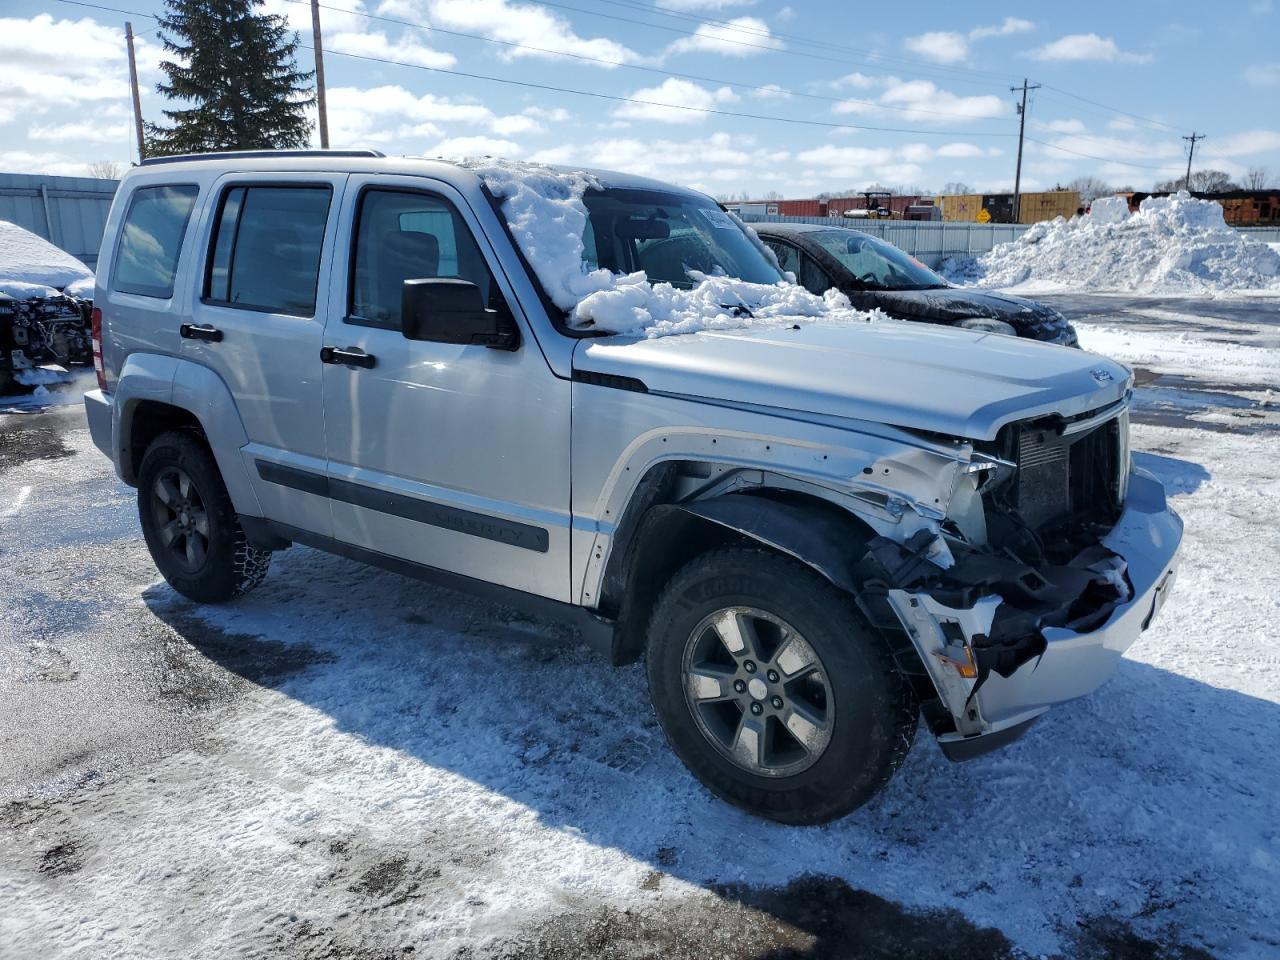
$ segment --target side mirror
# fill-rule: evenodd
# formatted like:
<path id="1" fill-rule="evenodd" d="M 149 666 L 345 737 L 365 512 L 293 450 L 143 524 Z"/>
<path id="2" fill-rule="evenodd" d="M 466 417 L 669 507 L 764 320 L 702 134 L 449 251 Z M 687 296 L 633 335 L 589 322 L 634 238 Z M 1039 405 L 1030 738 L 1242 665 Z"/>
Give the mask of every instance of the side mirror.
<path id="1" fill-rule="evenodd" d="M 479 288 L 473 282 L 452 278 L 407 279 L 402 286 L 401 322 L 403 335 L 410 340 L 481 346 L 514 351 L 519 345 L 518 327 L 510 316 L 498 311 L 486 309 Z"/>

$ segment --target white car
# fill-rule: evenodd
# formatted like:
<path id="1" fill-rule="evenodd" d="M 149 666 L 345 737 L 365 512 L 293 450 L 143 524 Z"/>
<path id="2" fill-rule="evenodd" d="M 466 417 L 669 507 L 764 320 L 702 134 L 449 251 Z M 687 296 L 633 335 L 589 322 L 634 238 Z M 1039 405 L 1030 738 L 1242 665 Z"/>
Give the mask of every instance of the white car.
<path id="1" fill-rule="evenodd" d="M 99 387 L 84 400 L 94 441 L 137 492 L 142 531 L 162 576 L 194 601 L 229 601 L 262 581 L 272 552 L 297 542 L 419 577 L 462 585 L 573 623 L 616 663 L 645 658 L 653 704 L 672 747 L 701 781 L 726 800 L 780 822 L 817 823 L 847 814 L 885 785 L 910 747 L 919 715 L 953 760 L 1010 742 L 1053 705 L 1094 691 L 1156 614 L 1172 580 L 1182 527 L 1156 478 L 1132 468 L 1128 447 L 1129 370 L 1083 351 L 976 332 L 872 319 L 791 285 L 761 242 L 703 194 L 632 176 L 386 157 L 370 152 L 228 154 L 148 161 L 128 172 L 115 196 L 99 261 L 94 320 Z M 612 314 L 640 324 L 623 332 L 601 319 Z M 710 304 L 707 323 L 692 323 L 692 303 Z M 666 327 L 650 322 L 657 303 L 670 312 Z"/>

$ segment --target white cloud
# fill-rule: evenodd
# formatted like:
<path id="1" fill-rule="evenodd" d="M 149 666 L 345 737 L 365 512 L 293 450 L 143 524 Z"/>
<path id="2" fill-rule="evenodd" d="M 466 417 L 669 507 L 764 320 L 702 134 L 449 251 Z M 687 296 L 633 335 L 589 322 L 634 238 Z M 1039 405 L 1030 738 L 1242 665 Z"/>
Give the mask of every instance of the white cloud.
<path id="1" fill-rule="evenodd" d="M 935 154 L 934 149 L 926 144 L 922 143 L 905 144 L 897 150 L 902 159 L 912 163 L 921 163 L 930 161 Z"/>
<path id="2" fill-rule="evenodd" d="M 921 122 L 953 122 L 958 118 L 977 119 L 1001 117 L 1010 109 L 1005 100 L 995 95 L 961 96 L 939 88 L 933 82 L 924 80 L 902 81 L 893 79 L 878 100 L 882 106 L 892 109 L 904 119 Z M 846 112 L 840 110 L 841 104 L 836 104 L 836 112 Z"/>
<path id="3" fill-rule="evenodd" d="M 543 57 L 557 53 L 569 53 L 617 63 L 632 63 L 642 58 L 624 45 L 606 37 L 585 38 L 578 35 L 567 20 L 540 5 L 511 3 L 506 0 L 425 0 L 432 24 L 464 31 L 482 34 L 491 38 L 538 48 L 551 54 L 521 47 L 507 47 L 500 55 L 508 59 L 520 57 Z M 379 12 L 403 6 L 413 0 L 390 0 L 379 7 Z"/>
<path id="4" fill-rule="evenodd" d="M 1259 87 L 1271 87 L 1280 86 L 1280 61 L 1248 66 L 1244 72 L 1246 81 L 1251 85 Z"/>
<path id="5" fill-rule="evenodd" d="M 635 90 L 630 97 L 647 103 L 624 103 L 614 110 L 614 117 L 636 120 L 649 120 L 667 123 L 701 123 L 708 115 L 702 111 L 739 99 L 729 86 L 711 90 L 689 81 L 676 78 L 667 78 L 660 86 Z"/>
<path id="6" fill-rule="evenodd" d="M 521 149 L 517 144 L 509 140 L 480 136 L 464 136 L 445 139 L 423 154 L 432 157 L 457 158 L 472 156 L 490 156 L 512 158 L 520 155 Z"/>
<path id="7" fill-rule="evenodd" d="M 494 133 L 504 137 L 522 134 L 534 134 L 544 132 L 544 128 L 534 117 L 523 114 L 495 117 L 489 124 L 490 130 Z"/>
<path id="8" fill-rule="evenodd" d="M 789 99 L 792 95 L 790 91 L 776 84 L 771 83 L 762 86 L 752 92 L 752 96 L 759 99 Z"/>
<path id="9" fill-rule="evenodd" d="M 335 147 L 357 147 L 375 143 L 388 143 L 394 140 L 439 137 L 442 132 L 440 124 L 454 123 L 475 124 L 492 124 L 496 119 L 492 111 L 481 104 L 461 102 L 429 94 L 417 96 L 399 85 L 385 85 L 374 88 L 338 87 L 329 88 L 327 97 L 331 145 Z"/>
<path id="10" fill-rule="evenodd" d="M 1150 54 L 1139 54 L 1122 51 L 1112 38 L 1104 38 L 1095 33 L 1066 35 L 1029 53 L 1033 58 L 1046 61 L 1120 61 L 1140 63 L 1149 62 L 1152 58 Z"/>
<path id="11" fill-rule="evenodd" d="M 0 102 L 25 115 L 39 114 L 56 107 L 66 107 L 117 100 L 127 103 L 128 93 L 125 42 L 122 31 L 88 18 L 77 20 L 56 20 L 48 14 L 39 14 L 30 18 L 0 18 Z M 140 73 L 145 79 L 154 76 L 159 56 L 159 45 L 140 37 L 135 43 Z"/>
<path id="12" fill-rule="evenodd" d="M 1257 129 L 1243 132 L 1205 143 L 1203 150 L 1205 156 L 1220 158 L 1229 158 L 1280 150 L 1280 131 Z"/>
<path id="13" fill-rule="evenodd" d="M 15 151 L 0 151 L 0 169 L 9 172 L 72 176 L 86 176 L 88 168 L 87 162 L 70 157 L 65 154 L 52 152 L 34 153 L 27 151 L 17 150 Z M 127 155 L 122 153 L 113 158 L 119 162 L 125 162 Z"/>
<path id="14" fill-rule="evenodd" d="M 845 75 L 831 82 L 831 86 L 836 88 L 849 87 L 860 89 L 868 89 L 876 85 L 877 81 L 875 78 L 865 75 L 859 72 L 854 72 Z"/>
<path id="15" fill-rule="evenodd" d="M 344 53 L 384 59 L 430 67 L 449 69 L 457 63 L 457 59 L 451 54 L 434 49 L 404 37 L 392 42 L 383 31 L 362 32 L 348 31 L 328 34 L 324 37 L 325 52 L 337 55 Z M 308 51 L 300 51 L 300 57 L 305 57 Z"/>
<path id="16" fill-rule="evenodd" d="M 522 113 L 528 116 L 541 120 L 558 123 L 566 122 L 572 118 L 572 114 L 566 108 L 545 108 L 538 106 L 525 107 Z"/>
<path id="17" fill-rule="evenodd" d="M 577 164 L 623 170 L 687 185 L 701 184 L 704 190 L 711 182 L 722 188 L 736 186 L 751 180 L 767 183 L 781 184 L 794 179 L 789 152 L 760 146 L 754 137 L 717 132 L 706 137 L 683 141 L 628 138 L 614 138 L 583 144 L 566 144 L 532 153 L 530 159 L 545 163 Z"/>
<path id="18" fill-rule="evenodd" d="M 976 27 L 970 31 L 968 35 L 970 39 L 978 39 L 995 36 L 1002 36 L 1028 32 L 1035 29 L 1035 23 L 1025 19 L 1010 16 L 1005 18 L 1000 25 Z"/>
<path id="19" fill-rule="evenodd" d="M 34 141 L 46 141 L 72 143 L 115 143 L 124 151 L 128 151 L 133 146 L 134 128 L 131 122 L 114 122 L 100 123 L 94 118 L 86 120 L 38 125 L 33 125 L 28 131 L 28 137 Z"/>
<path id="20" fill-rule="evenodd" d="M 851 171 L 860 171 L 869 167 L 882 165 L 891 162 L 893 158 L 893 152 L 890 148 L 878 147 L 839 146 L 831 144 L 824 145 L 797 153 L 796 158 L 801 163 L 840 172 Z"/>
<path id="21" fill-rule="evenodd" d="M 905 46 L 911 51 L 933 61 L 947 64 L 960 62 L 966 59 L 968 52 L 968 42 L 966 37 L 960 33 L 941 31 L 931 31 L 905 40 Z"/>
<path id="22" fill-rule="evenodd" d="M 1045 122 L 1041 121 L 1034 122 L 1034 126 L 1038 129 L 1051 132 L 1071 134 L 1076 133 L 1085 133 L 1086 125 L 1078 119 L 1058 119 Z"/>
<path id="23" fill-rule="evenodd" d="M 935 62 L 946 64 L 959 63 L 967 58 L 971 41 L 1032 31 L 1036 26 L 1030 21 L 1015 17 L 1006 17 L 1001 24 L 975 27 L 966 34 L 952 31 L 931 31 L 907 39 L 904 44 L 909 50 Z"/>
<path id="24" fill-rule="evenodd" d="M 965 142 L 952 142 L 944 145 L 936 150 L 939 157 L 954 158 L 984 157 L 987 153 L 979 146 Z"/>
<path id="25" fill-rule="evenodd" d="M 743 16 L 731 19 L 722 24 L 701 24 L 692 36 L 680 38 L 668 46 L 665 54 L 673 54 L 689 52 L 708 52 L 739 57 L 751 56 L 769 50 L 783 49 L 783 43 L 773 36 L 767 23 L 759 18 Z"/>

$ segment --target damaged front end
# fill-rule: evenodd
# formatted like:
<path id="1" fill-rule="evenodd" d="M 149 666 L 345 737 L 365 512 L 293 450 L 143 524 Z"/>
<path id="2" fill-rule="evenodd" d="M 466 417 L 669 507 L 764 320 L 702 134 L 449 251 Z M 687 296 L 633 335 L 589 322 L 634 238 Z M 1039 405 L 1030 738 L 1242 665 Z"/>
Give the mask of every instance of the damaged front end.
<path id="1" fill-rule="evenodd" d="M 883 536 L 870 541 L 863 563 L 871 585 L 867 603 L 881 605 L 909 635 L 939 696 L 925 714 L 948 756 L 961 760 L 1010 741 L 1053 704 L 1087 694 L 1111 676 L 1121 654 L 1151 622 L 1172 582 L 1183 524 L 1165 503 L 1163 488 L 1153 476 L 1131 469 L 1126 403 L 1072 418 L 1050 417 L 1008 425 L 993 442 L 976 449 L 940 535 L 923 529 L 902 543 Z"/>
<path id="2" fill-rule="evenodd" d="M 7 388 L 11 381 L 20 385 L 33 386 L 67 377 L 66 366 L 92 363 L 90 302 L 49 290 L 46 295 L 16 297 L 0 292 L 0 388 Z"/>

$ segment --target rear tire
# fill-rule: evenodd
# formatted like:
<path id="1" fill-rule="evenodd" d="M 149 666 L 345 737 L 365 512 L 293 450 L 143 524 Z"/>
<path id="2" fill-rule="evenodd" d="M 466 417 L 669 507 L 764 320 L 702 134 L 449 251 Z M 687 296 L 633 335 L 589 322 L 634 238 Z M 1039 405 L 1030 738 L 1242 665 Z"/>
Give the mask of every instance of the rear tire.
<path id="1" fill-rule="evenodd" d="M 819 824 L 844 816 L 866 802 L 886 784 L 911 748 L 919 706 L 888 652 L 857 612 L 851 598 L 800 562 L 757 548 L 736 546 L 713 550 L 693 560 L 675 574 L 656 603 L 649 627 L 646 661 L 651 698 L 669 744 L 693 774 L 717 796 L 762 817 L 790 824 Z"/>
<path id="2" fill-rule="evenodd" d="M 245 594 L 264 580 L 269 566 L 271 552 L 256 549 L 248 543 L 213 457 L 206 444 L 190 434 L 174 431 L 159 435 L 146 450 L 138 475 L 138 510 L 143 533 L 154 562 L 165 580 L 178 592 L 197 602 L 218 603 Z"/>

